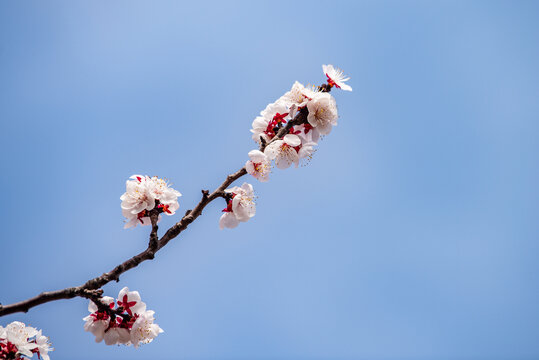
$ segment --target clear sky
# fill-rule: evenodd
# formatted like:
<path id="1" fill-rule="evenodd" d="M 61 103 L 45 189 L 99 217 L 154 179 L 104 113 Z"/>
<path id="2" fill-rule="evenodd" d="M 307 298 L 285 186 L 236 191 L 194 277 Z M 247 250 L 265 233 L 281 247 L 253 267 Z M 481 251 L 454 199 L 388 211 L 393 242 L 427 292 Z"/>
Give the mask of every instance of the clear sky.
<path id="1" fill-rule="evenodd" d="M 0 52 L 1 188 L 0 230 L 1 252 L 0 303 L 12 303 L 45 291 L 77 285 L 108 270 L 146 247 L 149 228 L 124 229 L 119 197 L 125 190 L 125 180 L 134 173 L 164 176 L 182 193 L 180 214 L 198 202 L 201 189 L 213 189 L 247 160 L 247 152 L 255 147 L 248 130 L 258 112 L 289 89 L 295 80 L 315 85 L 324 81 L 321 64 L 333 63 L 352 77 L 353 92 L 335 92 L 340 114 L 339 125 L 324 139 L 309 166 L 274 172 L 268 184 L 248 177 L 258 195 L 257 216 L 233 230 L 217 229 L 224 202 L 213 202 L 196 222 L 155 257 L 103 289 L 113 297 L 123 285 L 139 291 L 165 333 L 138 350 L 95 343 L 82 327 L 88 301 L 81 299 L 58 301 L 0 319 L 2 326 L 16 319 L 45 330 L 56 348 L 52 360 L 93 359 L 535 359 L 539 358 L 539 138 L 539 2 L 509 1 L 260 2 L 210 1 L 1 1 L 0 6 Z M 163 219 L 161 230 L 173 224 L 179 217 Z"/>

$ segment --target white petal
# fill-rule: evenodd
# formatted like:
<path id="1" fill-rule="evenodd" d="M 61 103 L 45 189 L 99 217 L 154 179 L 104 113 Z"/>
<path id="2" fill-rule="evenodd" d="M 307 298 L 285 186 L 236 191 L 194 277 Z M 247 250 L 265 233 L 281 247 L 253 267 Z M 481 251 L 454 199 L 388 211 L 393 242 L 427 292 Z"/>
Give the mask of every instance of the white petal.
<path id="1" fill-rule="evenodd" d="M 257 163 L 261 162 L 266 159 L 266 155 L 262 152 L 258 150 L 251 150 L 248 154 L 248 155 L 253 162 Z"/>
<path id="2" fill-rule="evenodd" d="M 297 135 L 293 134 L 288 134 L 284 136 L 283 140 L 284 142 L 292 147 L 295 147 L 300 145 L 301 144 L 301 140 L 300 139 Z"/>
<path id="3" fill-rule="evenodd" d="M 219 222 L 219 226 L 221 230 L 225 228 L 234 228 L 238 226 L 239 222 L 232 212 L 225 212 L 221 217 Z"/>

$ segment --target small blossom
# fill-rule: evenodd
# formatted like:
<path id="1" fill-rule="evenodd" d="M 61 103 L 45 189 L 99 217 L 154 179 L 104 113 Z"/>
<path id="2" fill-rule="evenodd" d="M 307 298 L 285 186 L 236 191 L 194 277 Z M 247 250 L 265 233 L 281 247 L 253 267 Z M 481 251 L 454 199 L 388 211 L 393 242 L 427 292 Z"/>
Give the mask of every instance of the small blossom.
<path id="1" fill-rule="evenodd" d="M 155 176 L 153 177 L 138 175 L 133 175 L 126 182 L 126 191 L 121 197 L 122 202 L 121 206 L 123 216 L 128 219 L 124 228 L 134 227 L 138 224 L 145 225 L 150 225 L 149 211 L 155 208 L 156 204 L 160 211 L 160 213 L 164 213 L 172 216 L 179 207 L 178 198 L 182 194 L 168 185 L 168 183 L 164 180 Z"/>
<path id="2" fill-rule="evenodd" d="M 104 339 L 105 331 L 109 329 L 110 319 L 110 315 L 106 312 L 99 312 L 96 304 L 92 301 L 90 301 L 88 306 L 88 310 L 91 314 L 82 319 L 87 322 L 84 325 L 84 330 L 92 333 L 95 337 L 95 341 L 99 343 Z M 101 300 L 105 305 L 109 305 L 111 308 L 114 307 L 114 300 L 112 297 L 104 296 Z"/>
<path id="3" fill-rule="evenodd" d="M 158 334 L 164 332 L 158 325 L 154 323 L 154 311 L 149 310 L 142 313 L 136 320 L 132 327 L 130 334 L 130 342 L 137 348 L 141 344 L 146 344 L 152 342 L 154 338 L 158 336 Z"/>
<path id="4" fill-rule="evenodd" d="M 120 290 L 117 301 L 118 306 L 123 308 L 131 317 L 134 314 L 140 314 L 146 311 L 146 305 L 143 301 L 142 303 L 140 295 L 137 291 L 129 291 L 128 287 L 125 287 Z"/>
<path id="5" fill-rule="evenodd" d="M 37 334 L 36 333 L 35 341 L 37 345 L 37 351 L 38 357 L 44 360 L 50 360 L 48 353 L 49 352 L 54 350 L 49 342 L 49 341 L 48 337 L 42 335 L 42 330 L 39 330 Z"/>
<path id="6" fill-rule="evenodd" d="M 327 77 L 327 81 L 330 86 L 334 86 L 343 90 L 352 91 L 352 88 L 348 85 L 344 83 L 350 79 L 344 75 L 342 70 L 333 67 L 333 65 L 322 65 L 324 73 Z"/>
<path id="7" fill-rule="evenodd" d="M 308 122 L 311 126 L 316 128 L 321 135 L 327 135 L 331 132 L 332 126 L 337 125 L 338 114 L 335 100 L 329 93 L 320 93 L 311 100 L 307 105 L 309 113 L 307 117 Z"/>
<path id="8" fill-rule="evenodd" d="M 258 150 L 253 150 L 248 153 L 250 158 L 245 165 L 246 171 L 260 181 L 265 182 L 269 180 L 269 174 L 271 170 L 271 164 L 266 155 L 262 152 Z"/>
<path id="9" fill-rule="evenodd" d="M 284 94 L 278 101 L 283 103 L 290 108 L 293 104 L 299 108 L 300 108 L 306 105 L 309 100 L 309 97 L 305 95 L 308 90 L 300 83 L 297 80 L 293 85 L 290 91 Z"/>
<path id="10" fill-rule="evenodd" d="M 254 193 L 252 185 L 244 182 L 241 187 L 236 186 L 225 190 L 226 193 L 230 194 L 231 198 L 227 203 L 227 207 L 223 211 L 224 213 L 221 217 L 219 223 L 220 229 L 227 228 L 234 228 L 238 226 L 239 222 L 245 222 L 255 215 L 256 211 L 256 207 Z"/>
<path id="11" fill-rule="evenodd" d="M 253 122 L 251 131 L 253 140 L 259 143 L 261 142 L 260 138 L 262 137 L 267 143 L 275 136 L 278 129 L 290 119 L 290 109 L 283 102 L 279 102 L 272 103 L 267 106 Z"/>
<path id="12" fill-rule="evenodd" d="M 316 86 L 312 85 L 314 86 L 308 86 L 303 89 L 303 93 L 306 98 L 310 101 L 314 98 L 319 94 L 322 93 L 320 87 Z"/>
<path id="13" fill-rule="evenodd" d="M 278 140 L 274 141 L 267 146 L 264 152 L 268 158 L 275 161 L 275 164 L 278 168 L 283 169 L 289 168 L 291 164 L 295 164 L 297 166 L 299 162 L 299 158 L 297 150 L 295 148 L 301 144 L 301 140 L 297 135 L 293 134 L 286 134 L 282 140 Z"/>

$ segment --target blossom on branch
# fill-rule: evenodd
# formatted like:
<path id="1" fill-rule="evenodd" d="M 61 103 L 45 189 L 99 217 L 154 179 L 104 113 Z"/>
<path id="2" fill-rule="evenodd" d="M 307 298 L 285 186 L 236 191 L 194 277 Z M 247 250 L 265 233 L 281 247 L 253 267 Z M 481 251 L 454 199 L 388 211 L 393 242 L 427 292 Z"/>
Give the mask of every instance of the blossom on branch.
<path id="1" fill-rule="evenodd" d="M 254 192 L 252 185 L 244 182 L 241 187 L 235 186 L 232 188 L 225 190 L 227 202 L 227 207 L 223 210 L 224 214 L 221 217 L 219 223 L 220 229 L 227 228 L 234 228 L 238 226 L 239 222 L 245 222 L 255 215 L 256 212 L 256 208 Z"/>
<path id="2" fill-rule="evenodd" d="M 138 224 L 147 225 L 151 224 L 149 211 L 153 210 L 157 206 L 160 214 L 164 213 L 172 216 L 179 207 L 178 199 L 181 193 L 170 187 L 166 181 L 156 176 L 152 177 L 139 175 L 133 175 L 126 182 L 126 191 L 120 198 L 122 201 L 121 207 L 123 216 L 128 218 L 124 228 L 134 227 Z"/>
<path id="3" fill-rule="evenodd" d="M 264 152 L 268 158 L 275 161 L 275 165 L 280 169 L 284 169 L 288 168 L 292 164 L 299 165 L 299 160 L 298 151 L 295 149 L 301 145 L 301 140 L 297 135 L 293 134 L 286 134 L 282 140 L 278 140 L 274 141 L 267 146 Z"/>
<path id="4" fill-rule="evenodd" d="M 269 179 L 269 174 L 271 171 L 271 164 L 269 160 L 266 155 L 262 152 L 258 150 L 253 150 L 248 153 L 250 160 L 246 161 L 245 167 L 246 171 L 257 179 L 262 182 L 267 182 Z"/>
<path id="5" fill-rule="evenodd" d="M 322 65 L 323 70 L 327 78 L 327 81 L 330 86 L 334 86 L 343 90 L 352 91 L 352 88 L 347 84 L 344 83 L 351 78 L 345 76 L 342 70 L 333 67 L 333 65 Z"/>
<path id="6" fill-rule="evenodd" d="M 89 304 L 88 309 L 91 314 L 83 319 L 86 322 L 84 326 L 85 331 L 91 332 L 96 337 L 95 342 L 100 342 L 104 340 L 107 345 L 121 344 L 138 346 L 143 343 L 150 343 L 157 335 L 163 331 L 158 325 L 154 323 L 154 311 L 150 310 L 146 310 L 146 304 L 141 301 L 141 297 L 137 291 L 131 291 L 125 286 L 119 293 L 116 303 L 118 305 L 116 308 L 114 299 L 106 296 L 100 299 L 101 304 L 97 305 L 91 300 Z"/>
<path id="7" fill-rule="evenodd" d="M 327 135 L 331 132 L 333 126 L 337 125 L 338 114 L 335 99 L 328 93 L 319 93 L 306 105 L 309 112 L 307 118 L 308 123 L 313 127 L 317 129 L 320 134 Z"/>
<path id="8" fill-rule="evenodd" d="M 289 107 L 295 104 L 298 109 L 306 105 L 309 100 L 309 96 L 307 96 L 309 90 L 302 84 L 296 81 L 293 85 L 290 91 L 284 94 L 278 101 L 284 104 Z"/>
<path id="9" fill-rule="evenodd" d="M 253 133 L 252 137 L 256 142 L 260 143 L 262 137 L 267 142 L 274 138 L 279 129 L 290 120 L 290 108 L 284 102 L 279 101 L 269 104 L 252 123 L 252 128 L 251 132 Z"/>
<path id="10" fill-rule="evenodd" d="M 22 311 L 53 300 L 66 299 L 78 296 L 91 298 L 88 308 L 90 314 L 84 318 L 84 330 L 93 334 L 96 342 L 104 342 L 108 345 L 120 344 L 137 346 L 151 342 L 163 331 L 155 322 L 154 311 L 147 309 L 138 292 L 124 287 L 119 293 L 117 299 L 97 296 L 103 292 L 95 290 L 95 284 L 102 286 L 113 280 L 118 280 L 120 275 L 146 261 L 154 258 L 154 254 L 184 230 L 201 215 L 205 205 L 219 197 L 225 198 L 226 206 L 219 221 L 220 228 L 233 228 L 255 216 L 256 208 L 253 187 L 248 183 L 221 191 L 247 173 L 263 182 L 268 181 L 272 160 L 279 169 L 287 169 L 292 163 L 297 167 L 301 160 L 310 161 L 321 135 L 328 135 L 337 123 L 338 115 L 335 99 L 329 93 L 333 87 L 351 91 L 351 87 L 345 83 L 349 78 L 331 65 L 322 65 L 328 83 L 308 88 L 296 81 L 290 90 L 274 102 L 269 104 L 252 123 L 253 139 L 260 144 L 260 149 L 248 152 L 249 159 L 241 169 L 227 176 L 224 182 L 210 195 L 209 190 L 203 190 L 203 199 L 159 239 L 156 228 L 152 228 L 148 249 L 128 259 L 109 272 L 89 280 L 74 292 L 72 287 L 57 291 L 52 298 L 47 292 L 25 301 L 0 307 L 0 316 Z M 126 182 L 126 192 L 120 197 L 122 213 L 127 219 L 125 227 L 134 227 L 138 224 L 150 225 L 163 214 L 172 215 L 179 209 L 178 197 L 182 194 L 170 187 L 167 181 L 155 176 L 133 175 Z M 0 326 L 0 360 L 20 360 L 37 354 L 39 359 L 49 360 L 48 352 L 52 350 L 47 338 L 34 328 L 19 322 L 14 322 L 4 327 Z"/>
<path id="11" fill-rule="evenodd" d="M 41 330 L 38 330 L 21 322 L 15 321 L 4 327 L 0 326 L 0 359 L 22 359 L 23 355 L 26 358 L 30 358 L 36 353 L 40 359 L 49 360 L 48 352 L 53 350 L 51 347 L 47 337 L 43 336 Z"/>
<path id="12" fill-rule="evenodd" d="M 109 328 L 110 318 L 110 314 L 106 311 L 99 311 L 97 306 L 93 301 L 89 301 L 88 310 L 91 314 L 82 319 L 87 322 L 84 325 L 84 330 L 92 333 L 96 337 L 95 340 L 97 342 L 101 342 L 104 338 L 105 331 Z M 105 296 L 100 300 L 104 305 L 109 306 L 110 309 L 114 308 L 114 299 L 111 297 Z"/>

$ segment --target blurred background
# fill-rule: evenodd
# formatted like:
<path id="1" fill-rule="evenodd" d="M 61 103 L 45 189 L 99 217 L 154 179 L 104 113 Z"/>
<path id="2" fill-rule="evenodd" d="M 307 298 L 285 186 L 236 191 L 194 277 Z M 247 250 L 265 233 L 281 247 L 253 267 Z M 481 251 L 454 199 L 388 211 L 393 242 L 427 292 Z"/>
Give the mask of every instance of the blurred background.
<path id="1" fill-rule="evenodd" d="M 341 119 L 331 135 L 323 139 L 310 165 L 298 169 L 274 170 L 269 183 L 260 183 L 250 176 L 239 180 L 253 183 L 258 196 L 257 216 L 235 229 L 220 231 L 217 224 L 225 201 L 213 202 L 199 219 L 152 260 L 123 275 L 120 282 L 104 286 L 105 295 L 115 296 L 123 286 L 139 291 L 165 333 L 139 349 L 95 344 L 93 335 L 84 331 L 82 318 L 88 314 L 86 299 L 60 300 L 0 319 L 1 326 L 17 319 L 42 329 L 56 347 L 51 359 L 539 359 L 539 158 L 539 3 L 534 1 L 315 1 L 227 2 L 133 1 L 5 1 L 0 3 L 0 89 L 1 151 L 0 303 L 9 304 L 49 290 L 79 285 L 147 247 L 148 227 L 124 230 L 119 197 L 125 190 L 125 180 L 134 173 L 165 176 L 183 195 L 178 216 L 163 219 L 160 234 L 199 201 L 201 189 L 213 189 L 246 162 L 248 151 L 255 148 L 248 129 L 258 112 L 289 89 L 295 80 L 308 84 L 325 82 L 321 64 L 335 64 L 351 77 L 352 92 L 334 91 Z"/>

